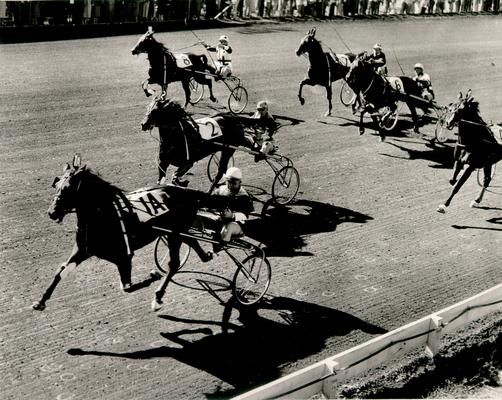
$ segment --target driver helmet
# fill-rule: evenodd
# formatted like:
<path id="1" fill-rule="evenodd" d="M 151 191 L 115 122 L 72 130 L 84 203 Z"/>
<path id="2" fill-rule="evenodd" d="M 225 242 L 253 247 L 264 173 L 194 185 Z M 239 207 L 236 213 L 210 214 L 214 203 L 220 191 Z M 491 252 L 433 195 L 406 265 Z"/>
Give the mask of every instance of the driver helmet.
<path id="1" fill-rule="evenodd" d="M 226 45 L 227 45 L 229 41 L 229 40 L 228 36 L 224 35 L 222 35 L 221 37 L 220 35 L 219 42 Z"/>
<path id="2" fill-rule="evenodd" d="M 421 63 L 417 63 L 414 65 L 414 69 L 421 69 L 423 72 L 424 68 L 423 65 Z"/>
<path id="3" fill-rule="evenodd" d="M 231 167 L 226 171 L 225 175 L 225 179 L 227 180 L 232 179 L 236 179 L 242 181 L 242 173 L 240 169 L 236 167 Z"/>
<path id="4" fill-rule="evenodd" d="M 259 101 L 256 106 L 256 109 L 260 111 L 262 110 L 264 111 L 268 111 L 268 103 L 266 101 L 262 100 L 263 101 Z"/>
<path id="5" fill-rule="evenodd" d="M 382 50 L 382 45 L 377 43 L 377 45 L 376 43 L 373 47 L 373 49 L 378 50 Z"/>

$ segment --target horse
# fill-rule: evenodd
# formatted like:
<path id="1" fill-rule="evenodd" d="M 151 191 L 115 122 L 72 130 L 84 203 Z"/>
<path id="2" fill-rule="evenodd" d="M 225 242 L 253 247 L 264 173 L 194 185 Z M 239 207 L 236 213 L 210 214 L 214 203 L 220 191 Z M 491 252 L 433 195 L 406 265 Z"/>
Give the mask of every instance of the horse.
<path id="1" fill-rule="evenodd" d="M 299 46 L 296 51 L 296 56 L 308 55 L 310 65 L 304 80 L 300 82 L 298 97 L 302 106 L 306 102 L 302 95 L 303 85 L 313 86 L 318 85 L 325 87 L 328 101 L 328 109 L 325 115 L 331 115 L 332 107 L 332 89 L 331 84 L 336 81 L 344 78 L 348 71 L 351 63 L 354 59 L 355 55 L 351 53 L 340 54 L 336 54 L 330 51 L 324 52 L 320 42 L 315 38 L 316 28 L 311 28 L 306 35 L 301 41 Z"/>
<path id="2" fill-rule="evenodd" d="M 235 152 L 235 147 L 242 145 L 247 146 L 244 133 L 244 127 L 254 122 L 249 118 L 234 115 L 230 113 L 221 113 L 214 116 L 195 120 L 176 102 L 161 96 L 155 98 L 149 106 L 141 125 L 144 132 L 150 130 L 156 125 L 159 130 L 159 150 L 158 161 L 159 185 L 165 178 L 167 169 L 170 164 L 178 167 L 174 174 L 172 183 L 176 185 L 185 185 L 189 182 L 180 180 L 196 162 L 221 150 L 218 170 L 209 190 L 210 194 L 218 184 L 227 169 L 229 161 Z"/>
<path id="3" fill-rule="evenodd" d="M 364 134 L 363 119 L 364 115 L 367 111 L 371 113 L 373 121 L 377 124 L 381 139 L 385 138 L 382 126 L 385 122 L 392 114 L 396 110 L 398 101 L 404 101 L 410 110 L 414 126 L 414 132 L 419 134 L 418 120 L 416 108 L 420 108 L 426 110 L 430 107 L 430 102 L 421 98 L 421 90 L 419 86 L 412 78 L 404 76 L 392 77 L 385 77 L 377 73 L 371 64 L 366 61 L 367 55 L 365 52 L 358 55 L 351 64 L 349 71 L 345 78 L 352 89 L 355 93 L 359 93 L 362 98 L 363 105 L 359 123 L 359 128 L 360 134 Z"/>
<path id="4" fill-rule="evenodd" d="M 147 97 L 155 93 L 149 86 L 151 84 L 156 84 L 162 87 L 162 92 L 166 92 L 169 83 L 174 82 L 181 81 L 185 96 L 185 108 L 190 101 L 191 90 L 190 89 L 190 80 L 193 79 L 200 84 L 205 85 L 209 88 L 210 96 L 211 101 L 216 102 L 212 89 L 212 80 L 204 74 L 212 72 L 212 67 L 208 65 L 208 60 L 206 55 L 199 55 L 191 53 L 174 53 L 153 37 L 154 32 L 150 26 L 147 32 L 141 36 L 136 44 L 131 50 L 133 55 L 137 55 L 142 53 L 146 53 L 150 64 L 149 75 L 142 83 L 142 87 Z"/>
<path id="5" fill-rule="evenodd" d="M 480 115 L 479 108 L 479 103 L 475 101 L 470 90 L 469 90 L 464 98 L 459 92 L 458 101 L 450 109 L 450 115 L 446 122 L 446 128 L 451 129 L 458 124 L 458 136 L 454 153 L 455 163 L 453 176 L 450 182 L 453 186 L 451 193 L 447 200 L 437 208 L 438 212 L 445 213 L 453 198 L 470 176 L 477 169 L 483 169 L 483 184 L 479 194 L 470 204 L 471 207 L 478 207 L 489 185 L 492 178 L 492 169 L 493 165 L 502 160 L 502 138 L 495 136 L 493 132 Z M 457 177 L 460 172 L 466 166 L 457 182 Z"/>
<path id="6" fill-rule="evenodd" d="M 132 259 L 135 250 L 142 248 L 165 233 L 154 226 L 172 230 L 172 234 L 168 234 L 168 245 L 170 256 L 170 270 L 163 283 L 156 293 L 161 299 L 168 283 L 181 264 L 179 255 L 181 243 L 185 242 L 194 249 L 203 261 L 207 255 L 195 239 L 181 238 L 179 232 L 185 232 L 192 226 L 199 208 L 204 207 L 218 209 L 225 206 L 226 199 L 198 191 L 170 185 L 166 186 L 145 188 L 126 194 L 120 189 L 104 180 L 81 163 L 80 156 L 76 154 L 72 165 L 66 164 L 62 176 L 55 178 L 53 185 L 56 189 L 56 193 L 48 211 L 49 217 L 60 223 L 68 213 L 75 212 L 77 219 L 76 239 L 70 256 L 55 273 L 52 281 L 39 300 L 33 303 L 32 308 L 42 312 L 62 277 L 62 273 L 70 267 L 74 268 L 93 255 L 117 265 L 120 278 L 120 284 L 123 291 L 129 292 L 134 290 L 131 280 Z"/>

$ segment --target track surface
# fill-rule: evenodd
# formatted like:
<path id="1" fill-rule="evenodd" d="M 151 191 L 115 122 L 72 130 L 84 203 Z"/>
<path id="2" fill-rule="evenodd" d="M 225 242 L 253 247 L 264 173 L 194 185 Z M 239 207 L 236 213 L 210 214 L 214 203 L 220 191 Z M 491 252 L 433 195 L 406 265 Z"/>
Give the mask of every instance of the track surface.
<path id="1" fill-rule="evenodd" d="M 502 235 L 500 221 L 502 195 L 487 193 L 483 209 L 469 209 L 468 204 L 479 188 L 472 178 L 444 216 L 434 210 L 448 196 L 451 161 L 450 149 L 434 150 L 425 146 L 425 141 L 408 132 L 381 143 L 370 132 L 359 137 L 354 116 L 336 100 L 333 117 L 322 117 L 327 104 L 322 89 L 305 89 L 306 105 L 301 107 L 295 95 L 308 63 L 293 53 L 310 24 L 280 24 L 228 29 L 235 52 L 234 66 L 249 91 L 251 104 L 263 98 L 270 100 L 273 113 L 300 118 L 307 122 L 281 130 L 277 138 L 281 152 L 293 159 L 302 179 L 299 202 L 285 216 L 276 212 L 253 228 L 269 247 L 273 273 L 269 299 L 256 313 L 225 309 L 214 296 L 203 290 L 196 280 L 225 284 L 235 270 L 222 256 L 203 266 L 192 256 L 186 274 L 179 274 L 167 293 L 168 303 L 157 316 L 148 309 L 156 283 L 129 295 L 120 292 L 116 267 L 92 258 L 63 280 L 44 313 L 31 311 L 31 302 L 40 296 L 58 265 L 68 257 L 73 242 L 75 217 L 67 217 L 61 226 L 51 222 L 45 213 L 53 194 L 49 184 L 76 152 L 105 178 L 129 191 L 155 182 L 156 142 L 138 126 L 148 102 L 138 85 L 148 72 L 145 57 L 131 57 L 129 50 L 138 38 L 131 36 L 60 42 L 0 46 L 1 206 L 0 376 L 1 398 L 92 399 L 228 397 L 293 371 L 474 294 L 502 281 L 500 262 Z M 472 88 L 485 120 L 502 121 L 502 19 L 494 17 L 319 23 L 317 36 L 336 51 L 345 51 L 335 32 L 335 28 L 355 52 L 370 48 L 376 40 L 384 44 L 391 72 L 400 73 L 391 51 L 392 46 L 408 74 L 415 62 L 422 62 L 432 76 L 439 103 L 453 102 L 459 90 Z M 238 155 L 237 162 L 243 168 L 246 183 L 270 192 L 272 175 L 265 163 L 256 163 L 247 155 Z M 153 246 L 138 251 L 134 259 L 133 280 L 145 280 L 153 266 Z M 174 49 L 196 42 L 190 33 L 160 33 L 156 37 Z M 215 106 L 206 101 L 192 110 L 201 114 L 222 110 L 228 94 L 216 83 L 220 103 Z M 193 170 L 192 186 L 206 189 L 205 162 Z M 198 31 L 208 43 L 215 42 L 221 31 Z M 433 135 L 433 125 L 427 125 L 421 132 Z M 494 185 L 502 186 L 502 177 L 495 176 Z M 224 301 L 229 291 L 220 291 Z"/>

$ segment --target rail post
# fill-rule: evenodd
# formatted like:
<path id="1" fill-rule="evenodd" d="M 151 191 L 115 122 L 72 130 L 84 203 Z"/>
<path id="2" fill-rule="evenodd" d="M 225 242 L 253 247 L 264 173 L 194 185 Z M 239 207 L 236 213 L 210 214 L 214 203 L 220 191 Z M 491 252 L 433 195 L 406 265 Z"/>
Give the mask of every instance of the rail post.
<path id="1" fill-rule="evenodd" d="M 432 315 L 430 319 L 430 328 L 432 331 L 428 334 L 425 349 L 426 354 L 430 357 L 433 358 L 439 351 L 441 336 L 441 332 L 443 325 L 443 318 L 436 315 Z"/>

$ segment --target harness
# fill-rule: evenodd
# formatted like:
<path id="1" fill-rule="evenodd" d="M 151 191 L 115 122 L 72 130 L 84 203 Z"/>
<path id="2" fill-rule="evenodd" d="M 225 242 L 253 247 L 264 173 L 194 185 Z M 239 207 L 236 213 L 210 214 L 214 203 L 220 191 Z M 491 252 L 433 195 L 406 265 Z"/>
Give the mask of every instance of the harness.
<path id="1" fill-rule="evenodd" d="M 134 254 L 130 247 L 129 240 L 129 236 L 127 232 L 126 225 L 124 219 L 124 210 L 129 208 L 127 205 L 128 201 L 123 193 L 120 192 L 116 194 L 116 199 L 112 202 L 115 209 L 118 217 L 127 251 L 127 256 L 131 256 Z"/>
<path id="2" fill-rule="evenodd" d="M 362 93 L 363 95 L 367 95 L 366 94 L 371 88 L 373 84 L 375 79 L 375 75 L 373 73 L 372 79 L 369 85 Z"/>

